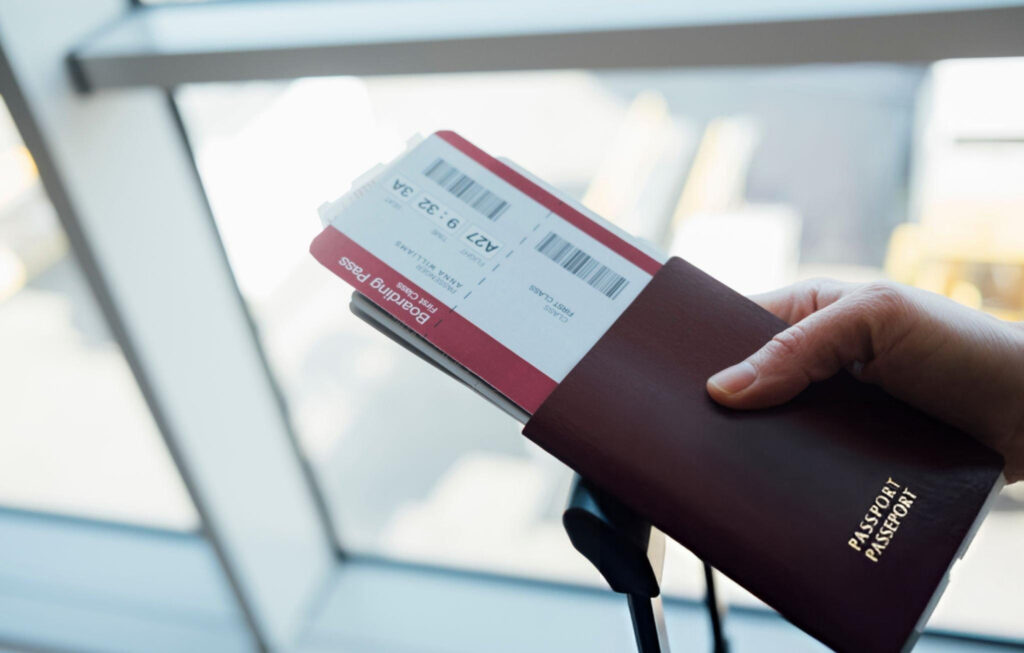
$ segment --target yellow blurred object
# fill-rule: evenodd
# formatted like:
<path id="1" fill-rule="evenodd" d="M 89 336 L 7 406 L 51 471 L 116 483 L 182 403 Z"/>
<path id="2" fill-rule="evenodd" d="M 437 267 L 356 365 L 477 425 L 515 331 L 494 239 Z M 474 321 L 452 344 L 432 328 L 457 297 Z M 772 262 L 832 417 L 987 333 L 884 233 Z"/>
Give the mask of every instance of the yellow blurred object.
<path id="1" fill-rule="evenodd" d="M 657 160 L 655 151 L 662 140 L 662 131 L 672 123 L 665 99 L 658 92 L 648 91 L 637 95 L 627 110 L 609 154 L 602 162 L 588 186 L 581 203 L 595 212 L 621 226 L 623 215 L 635 199 L 636 188 L 643 184 Z"/>
<path id="2" fill-rule="evenodd" d="M 638 94 L 628 107 L 614 139 L 604 156 L 582 199 L 585 206 L 636 236 L 654 241 L 664 235 L 677 196 L 684 182 L 695 139 L 690 129 L 673 118 L 666 99 L 657 91 L 645 91 Z"/>
<path id="3" fill-rule="evenodd" d="M 747 172 L 760 135 L 758 127 L 751 119 L 740 116 L 717 118 L 709 122 L 698 147 L 691 170 L 673 213 L 671 227 L 674 233 L 690 215 L 705 213 L 711 214 L 730 211 L 743 203 Z"/>
<path id="4" fill-rule="evenodd" d="M 1019 79 L 1024 70 L 1024 59 L 942 61 L 932 66 L 920 97 L 911 193 L 914 223 L 900 226 L 892 234 L 886 268 L 893 279 L 931 290 L 1004 319 L 1024 320 L 1024 120 L 1024 85 L 1007 81 Z"/>
<path id="5" fill-rule="evenodd" d="M 29 281 L 65 256 L 68 246 L 66 237 L 47 198 L 40 182 L 37 167 L 28 149 L 21 143 L 0 151 L 0 302 L 11 297 Z"/>
<path id="6" fill-rule="evenodd" d="M 22 196 L 36 184 L 38 179 L 38 171 L 30 152 L 23 146 L 19 145 L 0 152 L 0 213 Z"/>
<path id="7" fill-rule="evenodd" d="M 27 174 L 30 178 L 35 179 L 38 177 L 38 170 L 33 158 L 27 147 L 21 145 L 19 154 L 22 160 L 22 165 Z"/>
<path id="8" fill-rule="evenodd" d="M 12 296 L 23 287 L 27 280 L 27 270 L 20 258 L 10 249 L 0 245 L 0 303 Z"/>
<path id="9" fill-rule="evenodd" d="M 972 283 L 962 280 L 956 280 L 951 285 L 947 296 L 957 302 L 972 308 L 979 309 L 983 308 L 983 298 L 980 289 Z"/>
<path id="10" fill-rule="evenodd" d="M 886 262 L 886 271 L 889 278 L 944 295 L 964 304 L 1007 320 L 1024 320 L 1024 218 L 1024 206 L 1016 212 L 1018 219 L 1009 219 L 1014 212 L 1006 211 L 1007 207 L 987 207 L 974 203 L 969 206 L 958 206 L 959 221 L 955 218 L 950 205 L 931 214 L 931 218 L 921 223 L 900 224 L 891 235 Z"/>

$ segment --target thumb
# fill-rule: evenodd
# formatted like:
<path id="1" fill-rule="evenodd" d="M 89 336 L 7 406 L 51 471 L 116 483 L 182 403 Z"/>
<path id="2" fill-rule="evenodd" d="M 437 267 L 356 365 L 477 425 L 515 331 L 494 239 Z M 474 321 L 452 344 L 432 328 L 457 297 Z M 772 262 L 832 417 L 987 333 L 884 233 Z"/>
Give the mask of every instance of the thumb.
<path id="1" fill-rule="evenodd" d="M 792 399 L 811 383 L 830 377 L 840 370 L 856 363 L 870 360 L 872 350 L 871 321 L 856 301 L 844 298 L 808 316 L 775 336 L 759 350 L 743 361 L 713 375 L 707 382 L 707 389 L 712 398 L 719 403 L 732 408 L 743 409 L 763 408 L 777 405 Z"/>

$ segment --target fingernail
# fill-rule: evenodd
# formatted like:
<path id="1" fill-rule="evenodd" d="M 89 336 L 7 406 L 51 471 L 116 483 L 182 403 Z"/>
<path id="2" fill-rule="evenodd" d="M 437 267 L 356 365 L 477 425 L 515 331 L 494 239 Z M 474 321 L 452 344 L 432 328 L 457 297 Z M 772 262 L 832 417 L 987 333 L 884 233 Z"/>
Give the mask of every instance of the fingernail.
<path id="1" fill-rule="evenodd" d="M 745 361 L 717 373 L 709 379 L 709 383 L 714 385 L 722 391 L 728 394 L 733 394 L 741 391 L 751 385 L 756 378 L 757 374 L 755 368 L 748 362 Z"/>

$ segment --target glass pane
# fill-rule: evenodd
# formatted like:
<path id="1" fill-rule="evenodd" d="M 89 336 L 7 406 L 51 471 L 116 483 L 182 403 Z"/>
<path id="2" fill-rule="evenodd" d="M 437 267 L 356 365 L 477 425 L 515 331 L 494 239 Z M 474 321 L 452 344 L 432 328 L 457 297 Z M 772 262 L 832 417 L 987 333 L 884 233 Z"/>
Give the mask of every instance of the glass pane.
<path id="1" fill-rule="evenodd" d="M 1022 316 L 1024 245 L 1001 239 L 972 242 L 969 252 L 939 237 L 941 224 L 967 225 L 987 187 L 941 219 L 923 211 L 931 184 L 944 188 L 929 130 L 958 92 L 938 93 L 945 63 L 932 69 L 891 65 L 814 66 L 785 69 L 595 73 L 576 71 L 372 78 L 327 78 L 183 88 L 177 95 L 225 246 L 291 410 L 304 453 L 310 460 L 345 549 L 401 558 L 587 583 L 601 583 L 593 570 L 573 551 L 559 523 L 570 478 L 569 471 L 520 436 L 516 425 L 471 393 L 392 344 L 348 314 L 349 288 L 310 259 L 306 247 L 320 228 L 315 207 L 340 195 L 360 172 L 401 152 L 407 137 L 452 128 L 493 154 L 507 156 L 626 228 L 699 265 L 744 293 L 756 292 L 814 275 L 862 281 L 890 277 L 928 287 L 1004 316 Z M 1024 539 L 1024 496 L 1012 487 L 982 530 L 932 625 L 1024 638 L 1010 590 L 1024 583 L 1024 571 L 1009 552 Z M 985 146 L 988 165 L 1001 166 L 1019 156 L 1024 102 L 1002 84 L 974 90 L 979 102 L 1011 102 L 993 138 L 1018 130 L 1015 144 Z M 702 591 L 699 565 L 686 551 L 674 546 L 666 573 L 666 592 L 697 597 Z M 1011 207 L 992 223 L 1012 232 L 1007 216 L 1021 211 L 1019 172 L 963 182 L 997 184 Z M 752 597 L 733 587 L 732 601 L 752 603 Z M 1003 70 L 991 76 L 1005 81 L 1021 74 Z"/>
<path id="2" fill-rule="evenodd" d="M 41 184 L 32 158 L 22 142 L 4 103 L 0 102 L 0 505 L 121 521 L 182 530 L 198 529 L 198 517 L 122 354 L 69 247 L 67 239 Z"/>

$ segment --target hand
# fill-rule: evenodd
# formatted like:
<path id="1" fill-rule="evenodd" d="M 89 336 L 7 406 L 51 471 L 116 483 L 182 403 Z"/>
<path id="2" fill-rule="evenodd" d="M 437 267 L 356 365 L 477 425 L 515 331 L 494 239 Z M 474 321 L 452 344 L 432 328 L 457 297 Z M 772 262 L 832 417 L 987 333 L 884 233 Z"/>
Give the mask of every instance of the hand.
<path id="1" fill-rule="evenodd" d="M 952 425 L 958 427 L 1004 455 L 1008 483 L 1024 479 L 1024 323 L 1007 323 L 932 293 L 891 283 L 851 284 L 828 280 L 813 280 L 751 298 L 791 325 L 745 360 L 714 375 L 707 382 L 707 390 L 715 401 L 735 409 L 755 409 L 777 405 L 792 399 L 812 382 L 823 380 L 845 368 L 862 381 L 877 384 L 887 392 Z"/>

